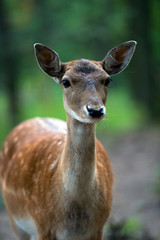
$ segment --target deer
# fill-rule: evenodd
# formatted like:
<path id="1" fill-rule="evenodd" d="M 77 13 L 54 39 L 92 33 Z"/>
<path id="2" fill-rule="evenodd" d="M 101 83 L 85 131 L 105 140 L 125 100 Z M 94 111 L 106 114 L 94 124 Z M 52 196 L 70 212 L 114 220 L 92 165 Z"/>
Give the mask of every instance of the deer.
<path id="1" fill-rule="evenodd" d="M 62 87 L 63 93 L 64 108 L 66 112 L 67 123 L 61 120 L 50 118 L 42 118 L 38 117 L 24 121 L 14 128 L 4 142 L 0 156 L 0 183 L 2 194 L 4 201 L 14 233 L 18 240 L 28 240 L 32 238 L 40 240 L 102 240 L 104 226 L 110 214 L 112 205 L 113 172 L 109 158 L 106 151 L 98 139 L 96 139 L 96 123 L 100 122 L 106 115 L 105 102 L 106 104 L 108 86 L 111 80 L 111 76 L 119 73 L 127 67 L 133 55 L 137 43 L 134 40 L 125 42 L 110 50 L 102 61 L 96 61 L 85 59 L 80 59 L 62 63 L 57 53 L 51 49 L 39 43 L 34 45 L 35 54 L 38 64 L 43 71 L 51 77 Z"/>

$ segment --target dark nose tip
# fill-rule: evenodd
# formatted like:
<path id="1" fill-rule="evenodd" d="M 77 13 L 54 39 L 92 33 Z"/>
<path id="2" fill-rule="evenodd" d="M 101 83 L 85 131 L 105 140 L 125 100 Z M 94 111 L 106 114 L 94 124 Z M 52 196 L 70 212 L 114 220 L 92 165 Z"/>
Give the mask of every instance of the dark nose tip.
<path id="1" fill-rule="evenodd" d="M 92 108 L 88 106 L 87 105 L 87 110 L 89 115 L 94 118 L 99 118 L 105 114 L 104 109 L 103 107 L 102 107 L 98 109 Z"/>

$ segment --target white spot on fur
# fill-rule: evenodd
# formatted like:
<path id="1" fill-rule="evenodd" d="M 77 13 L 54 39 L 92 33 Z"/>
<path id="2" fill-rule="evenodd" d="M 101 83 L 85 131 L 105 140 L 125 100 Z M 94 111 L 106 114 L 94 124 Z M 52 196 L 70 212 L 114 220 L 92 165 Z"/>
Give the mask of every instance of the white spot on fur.
<path id="1" fill-rule="evenodd" d="M 35 210 L 35 214 L 37 215 L 38 214 L 38 210 Z"/>
<path id="2" fill-rule="evenodd" d="M 49 154 L 48 159 L 49 161 L 52 157 L 52 154 Z"/>
<path id="3" fill-rule="evenodd" d="M 62 143 L 62 141 L 58 141 L 57 145 L 61 145 Z"/>
<path id="4" fill-rule="evenodd" d="M 20 152 L 18 154 L 18 158 L 22 158 L 23 154 L 24 153 Z"/>
<path id="5" fill-rule="evenodd" d="M 34 202 L 37 202 L 37 200 L 36 196 L 32 195 L 32 197 L 31 197 Z"/>
<path id="6" fill-rule="evenodd" d="M 4 150 L 5 156 L 8 152 L 8 142 L 6 142 L 4 148 Z"/>
<path id="7" fill-rule="evenodd" d="M 55 166 L 58 160 L 57 158 L 50 166 L 50 170 L 52 170 Z"/>
<path id="8" fill-rule="evenodd" d="M 26 195 L 25 189 L 22 189 L 22 193 L 25 197 Z"/>
<path id="9" fill-rule="evenodd" d="M 42 126 L 47 129 L 48 129 L 48 127 L 44 122 L 42 119 L 37 117 L 36 119 L 40 124 Z"/>
<path id="10" fill-rule="evenodd" d="M 66 122 L 62 121 L 63 120 L 55 119 L 47 118 L 48 123 L 49 122 L 58 128 L 58 130 L 65 132 L 66 132 Z"/>
<path id="11" fill-rule="evenodd" d="M 23 125 L 20 125 L 17 127 L 19 131 L 20 130 L 23 128 Z"/>
<path id="12" fill-rule="evenodd" d="M 25 164 L 24 163 L 24 159 L 21 160 L 21 165 Z"/>
<path id="13" fill-rule="evenodd" d="M 14 195 L 16 195 L 15 191 L 13 190 L 15 189 L 8 188 L 7 185 L 6 181 L 3 181 L 2 186 L 3 191 L 6 192 L 10 193 Z"/>
<path id="14" fill-rule="evenodd" d="M 105 168 L 104 167 L 99 161 L 98 164 L 101 168 Z"/>
<path id="15" fill-rule="evenodd" d="M 33 176 L 33 181 L 37 183 L 38 181 L 38 179 L 36 173 L 34 173 Z"/>
<path id="16" fill-rule="evenodd" d="M 15 144 L 18 140 L 18 137 L 16 135 L 14 138 L 14 139 Z"/>

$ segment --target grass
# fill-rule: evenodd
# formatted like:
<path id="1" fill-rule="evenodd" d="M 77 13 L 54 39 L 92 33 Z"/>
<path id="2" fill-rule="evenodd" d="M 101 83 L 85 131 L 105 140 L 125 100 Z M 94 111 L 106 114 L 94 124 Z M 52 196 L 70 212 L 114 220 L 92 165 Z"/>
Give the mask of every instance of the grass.
<path id="1" fill-rule="evenodd" d="M 4 140 L 6 136 L 11 128 L 9 118 L 9 114 L 7 110 L 8 105 L 8 101 L 6 96 L 3 91 L 2 93 L 1 91 L 0 96 L 0 145 L 1 147 L 2 143 Z"/>
<path id="2" fill-rule="evenodd" d="M 136 103 L 131 97 L 128 90 L 126 89 L 114 89 L 114 91 L 110 92 L 109 92 L 106 106 L 107 114 L 106 118 L 99 124 L 98 129 L 100 131 L 105 129 L 110 131 L 113 132 L 127 131 L 136 129 L 143 125 L 146 120 L 146 114 L 145 109 L 141 106 L 137 106 Z"/>
<path id="3" fill-rule="evenodd" d="M 3 210 L 5 206 L 4 205 L 3 199 L 0 191 L 0 211 L 2 208 Z"/>
<path id="4" fill-rule="evenodd" d="M 155 180 L 154 180 L 152 188 L 153 188 L 153 193 L 155 198 L 158 202 L 158 203 L 160 207 L 160 164 L 157 164 L 155 167 Z"/>
<path id="5" fill-rule="evenodd" d="M 108 224 L 106 231 L 104 240 L 143 240 L 155 240 L 155 239 L 151 237 L 149 233 L 142 225 L 137 218 L 138 217 L 133 216 L 129 218 L 122 221 L 116 222 L 117 223 Z"/>

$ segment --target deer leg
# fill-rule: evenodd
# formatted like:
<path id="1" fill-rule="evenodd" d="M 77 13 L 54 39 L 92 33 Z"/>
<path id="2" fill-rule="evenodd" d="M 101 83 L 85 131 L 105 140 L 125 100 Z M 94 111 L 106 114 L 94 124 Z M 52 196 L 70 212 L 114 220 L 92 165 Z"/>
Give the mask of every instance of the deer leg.
<path id="1" fill-rule="evenodd" d="M 40 233 L 39 231 L 38 235 L 38 239 L 36 240 L 57 240 L 56 236 L 53 236 L 49 233 L 43 233 L 45 232 L 41 233 L 43 232 Z M 32 239 L 31 238 L 31 240 L 32 240 Z"/>
<path id="2" fill-rule="evenodd" d="M 11 225 L 17 239 L 18 240 L 31 240 L 31 238 L 29 234 L 24 231 L 15 224 L 13 219 L 10 217 L 10 219 Z"/>
<path id="3" fill-rule="evenodd" d="M 100 232 L 96 232 L 98 233 L 88 239 L 89 240 L 102 240 L 103 238 L 103 231 L 98 231 Z"/>

